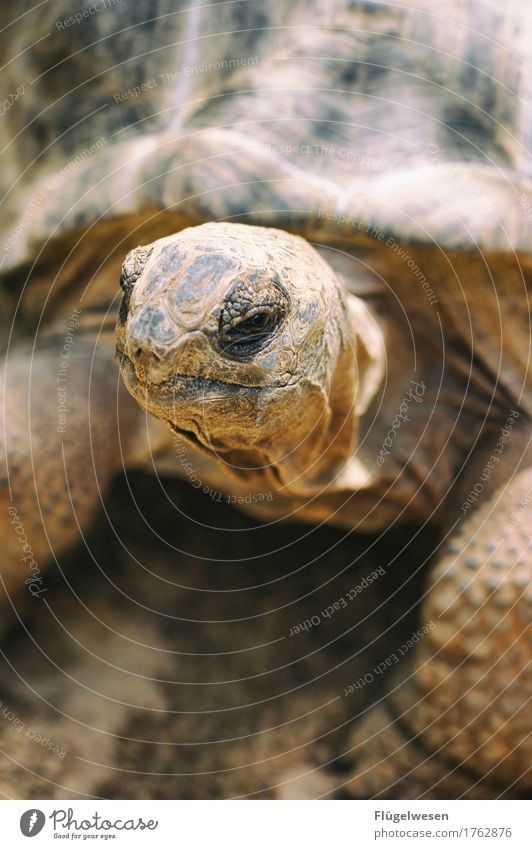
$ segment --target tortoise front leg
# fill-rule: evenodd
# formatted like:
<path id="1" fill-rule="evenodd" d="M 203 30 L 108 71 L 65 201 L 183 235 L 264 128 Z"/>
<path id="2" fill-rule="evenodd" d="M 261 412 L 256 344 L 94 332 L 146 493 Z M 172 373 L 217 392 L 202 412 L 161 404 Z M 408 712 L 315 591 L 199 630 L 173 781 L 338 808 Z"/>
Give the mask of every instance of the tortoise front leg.
<path id="1" fill-rule="evenodd" d="M 143 413 L 122 387 L 114 360 L 114 335 L 110 333 L 96 346 L 96 335 L 78 330 L 41 340 L 33 351 L 31 346 L 13 350 L 3 363 L 0 441 L 3 467 L 0 484 L 0 571 L 5 592 L 26 598 L 43 596 L 47 590 L 45 572 L 48 562 L 69 548 L 89 527 L 111 478 L 129 458 Z"/>
<path id="2" fill-rule="evenodd" d="M 530 705 L 532 683 L 530 622 L 532 610 L 530 586 L 532 575 L 532 454 L 528 432 L 519 436 L 515 430 L 494 472 L 484 471 L 492 451 L 481 457 L 455 506 L 460 520 L 431 573 L 420 620 L 427 633 L 412 653 L 409 672 L 391 686 L 388 694 L 355 729 L 349 754 L 355 761 L 355 772 L 345 787 L 350 795 L 361 798 L 492 798 L 525 794 L 532 789 L 532 713 Z M 467 496 L 482 481 L 484 499 L 476 510 L 461 506 L 475 501 Z"/>

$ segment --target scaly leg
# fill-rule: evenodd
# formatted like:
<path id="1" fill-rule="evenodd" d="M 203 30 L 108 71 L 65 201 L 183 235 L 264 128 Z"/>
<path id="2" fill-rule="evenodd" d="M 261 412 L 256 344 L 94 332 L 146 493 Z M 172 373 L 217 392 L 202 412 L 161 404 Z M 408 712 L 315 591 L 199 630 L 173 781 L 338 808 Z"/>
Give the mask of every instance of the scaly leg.
<path id="1" fill-rule="evenodd" d="M 89 526 L 99 507 L 102 496 L 111 478 L 129 458 L 143 414 L 122 387 L 114 360 L 114 336 L 109 332 L 96 347 L 96 334 L 83 333 L 81 329 L 71 334 L 73 339 L 66 348 L 64 334 L 44 338 L 32 353 L 31 347 L 13 350 L 4 361 L 2 388 L 2 426 L 0 430 L 2 469 L 0 488 L 0 570 L 6 593 L 19 593 L 26 586 L 28 595 L 41 596 L 46 588 L 43 570 L 49 560 L 67 550 Z"/>
<path id="2" fill-rule="evenodd" d="M 498 465 L 488 472 L 484 471 L 492 452 L 483 453 L 464 487 L 464 499 L 484 479 L 482 501 L 476 510 L 463 508 L 460 495 L 455 503 L 459 520 L 431 574 L 419 625 L 427 632 L 412 652 L 412 661 L 382 702 L 375 706 L 355 730 L 349 755 L 355 759 L 355 773 L 346 786 L 348 794 L 361 798 L 495 798 L 500 795 L 521 796 L 532 790 L 532 709 L 532 642 L 530 633 L 532 561 L 532 452 L 528 433 L 518 433 L 516 428 Z"/>

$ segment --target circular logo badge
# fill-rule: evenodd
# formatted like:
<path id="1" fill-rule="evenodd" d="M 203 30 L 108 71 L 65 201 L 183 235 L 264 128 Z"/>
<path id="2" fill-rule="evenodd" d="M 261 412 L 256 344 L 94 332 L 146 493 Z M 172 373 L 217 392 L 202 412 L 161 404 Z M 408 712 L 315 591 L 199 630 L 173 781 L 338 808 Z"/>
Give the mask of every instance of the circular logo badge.
<path id="1" fill-rule="evenodd" d="M 32 837 L 37 835 L 43 829 L 46 819 L 45 815 L 41 810 L 35 809 L 30 809 L 23 813 L 20 819 L 20 828 L 23 835 L 27 837 Z"/>

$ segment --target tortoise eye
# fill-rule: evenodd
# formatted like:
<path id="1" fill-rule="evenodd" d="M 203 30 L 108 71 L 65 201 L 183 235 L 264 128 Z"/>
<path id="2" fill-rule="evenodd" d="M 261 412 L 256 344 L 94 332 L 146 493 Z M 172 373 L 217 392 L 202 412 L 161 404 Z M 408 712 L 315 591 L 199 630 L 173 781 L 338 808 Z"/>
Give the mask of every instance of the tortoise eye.
<path id="1" fill-rule="evenodd" d="M 131 292 L 132 287 L 135 281 L 138 277 L 134 279 L 133 277 L 129 275 L 123 268 L 122 270 L 119 282 L 124 295 L 129 296 Z"/>
<path id="2" fill-rule="evenodd" d="M 153 250 L 153 245 L 137 247 L 128 254 L 122 266 L 120 278 L 120 285 L 125 295 L 129 297 L 134 284 L 140 276 Z"/>
<path id="3" fill-rule="evenodd" d="M 238 336 L 247 337 L 267 332 L 276 319 L 276 311 L 270 310 L 255 313 L 245 317 L 237 323 L 230 332 L 231 335 Z"/>
<path id="4" fill-rule="evenodd" d="M 228 294 L 220 317 L 219 330 L 219 339 L 225 353 L 238 357 L 250 356 L 262 349 L 281 324 L 286 312 L 287 302 L 285 294 L 274 284 L 269 281 L 263 282 L 258 291 L 254 291 L 248 282 L 240 281 Z"/>
<path id="5" fill-rule="evenodd" d="M 245 333 L 259 331 L 263 331 L 268 324 L 270 319 L 270 314 L 263 312 L 265 313 L 258 313 L 251 317 L 242 321 L 239 326 L 240 331 L 244 331 Z"/>
<path id="6" fill-rule="evenodd" d="M 275 328 L 278 322 L 279 315 L 276 309 L 264 310 L 245 316 L 231 326 L 225 328 L 221 338 L 224 346 L 228 346 L 233 353 L 245 352 L 249 353 L 252 348 L 259 348 Z"/>

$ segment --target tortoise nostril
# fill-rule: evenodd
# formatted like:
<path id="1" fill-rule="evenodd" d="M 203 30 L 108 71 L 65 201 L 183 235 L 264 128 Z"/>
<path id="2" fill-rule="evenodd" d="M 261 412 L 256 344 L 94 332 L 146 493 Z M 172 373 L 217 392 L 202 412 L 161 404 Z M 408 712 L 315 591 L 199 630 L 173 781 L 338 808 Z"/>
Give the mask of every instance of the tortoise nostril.
<path id="1" fill-rule="evenodd" d="M 162 364 L 170 357 L 177 335 L 175 324 L 168 318 L 160 306 L 150 306 L 144 308 L 137 314 L 130 317 L 126 329 L 128 349 L 138 375 L 144 379 L 149 375 L 155 376 L 154 370 L 160 369 Z"/>
<path id="2" fill-rule="evenodd" d="M 161 363 L 163 358 L 161 355 L 151 348 L 138 345 L 132 350 L 133 357 L 136 361 L 141 362 L 147 365 L 151 363 Z"/>
<path id="3" fill-rule="evenodd" d="M 137 359 L 143 357 L 147 360 L 152 360 L 156 362 L 161 362 L 162 358 L 158 353 L 151 349 L 145 349 L 140 346 L 135 348 L 133 352 L 133 356 Z"/>

